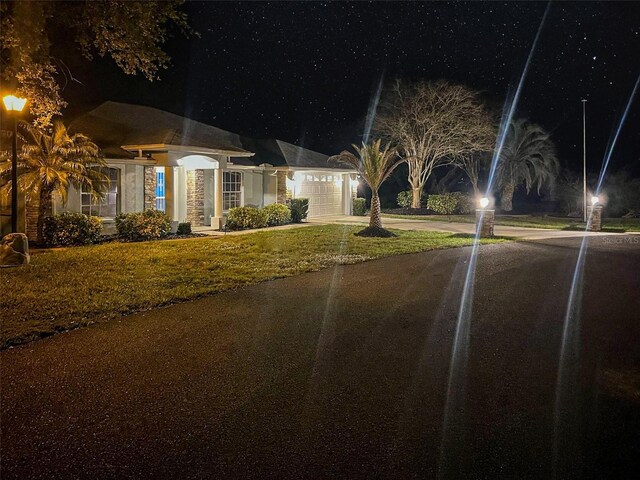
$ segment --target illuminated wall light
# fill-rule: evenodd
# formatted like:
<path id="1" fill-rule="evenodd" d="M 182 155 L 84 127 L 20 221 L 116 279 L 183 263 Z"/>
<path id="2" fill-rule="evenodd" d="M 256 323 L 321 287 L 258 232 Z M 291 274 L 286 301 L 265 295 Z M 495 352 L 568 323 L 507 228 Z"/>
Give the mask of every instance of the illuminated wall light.
<path id="1" fill-rule="evenodd" d="M 490 202 L 488 197 L 482 197 L 479 201 L 480 207 L 484 209 L 485 208 L 488 206 Z"/>
<path id="2" fill-rule="evenodd" d="M 591 205 L 595 206 L 596 205 L 600 202 L 600 200 L 598 196 L 592 196 L 591 199 Z"/>

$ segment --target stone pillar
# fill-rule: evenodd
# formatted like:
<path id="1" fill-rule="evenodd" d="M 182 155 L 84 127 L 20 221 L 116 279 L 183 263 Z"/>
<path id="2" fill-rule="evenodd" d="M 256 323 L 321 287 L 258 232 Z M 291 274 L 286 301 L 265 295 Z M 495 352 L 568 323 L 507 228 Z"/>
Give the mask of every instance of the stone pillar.
<path id="1" fill-rule="evenodd" d="M 37 240 L 37 224 L 39 212 L 39 198 L 31 198 L 26 201 L 25 208 L 25 232 L 28 239 L 34 242 Z"/>
<path id="2" fill-rule="evenodd" d="M 595 205 L 587 207 L 587 230 L 597 232 L 601 231 L 602 227 L 602 205 L 597 204 Z"/>
<path id="3" fill-rule="evenodd" d="M 476 209 L 476 231 L 480 231 L 480 237 L 494 237 L 494 228 L 495 210 L 481 209 Z"/>
<path id="4" fill-rule="evenodd" d="M 156 184 L 157 180 L 156 175 L 156 171 L 155 167 L 151 166 L 144 166 L 144 210 L 152 209 L 156 209 Z"/>
<path id="5" fill-rule="evenodd" d="M 204 226 L 204 170 L 198 169 L 200 170 L 187 170 L 187 221 L 191 223 L 194 226 Z"/>
<path id="6" fill-rule="evenodd" d="M 213 194 L 214 198 L 214 215 L 211 220 L 211 227 L 215 229 L 219 229 L 222 227 L 223 215 L 223 171 L 219 168 L 214 169 L 214 190 Z"/>
<path id="7" fill-rule="evenodd" d="M 287 199 L 287 191 L 286 186 L 287 172 L 285 171 L 278 170 L 276 176 L 277 183 L 276 202 L 281 204 L 285 204 Z"/>

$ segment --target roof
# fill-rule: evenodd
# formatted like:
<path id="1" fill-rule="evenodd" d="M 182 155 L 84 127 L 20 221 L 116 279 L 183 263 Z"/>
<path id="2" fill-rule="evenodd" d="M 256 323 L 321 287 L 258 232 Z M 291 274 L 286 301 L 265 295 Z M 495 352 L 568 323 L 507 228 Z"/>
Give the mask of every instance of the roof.
<path id="1" fill-rule="evenodd" d="M 250 159 L 256 166 L 265 163 L 278 167 L 284 167 L 304 169 L 311 169 L 352 170 L 347 166 L 328 163 L 328 156 L 324 154 L 277 139 L 255 139 L 247 137 L 242 137 L 241 140 L 243 148 L 255 152 L 255 156 Z"/>
<path id="2" fill-rule="evenodd" d="M 256 166 L 267 164 L 277 167 L 286 167 L 296 169 L 315 169 L 352 170 L 349 166 L 337 164 L 329 164 L 327 155 L 277 139 L 256 139 L 244 136 L 151 107 L 108 101 L 78 117 L 69 124 L 69 131 L 86 134 L 99 146 L 108 158 L 134 158 L 137 153 L 121 148 L 126 146 L 134 151 L 137 146 L 167 146 L 204 148 L 210 150 L 219 150 L 222 154 L 233 157 L 232 163 L 237 165 Z"/>
<path id="3" fill-rule="evenodd" d="M 131 153 L 121 148 L 122 146 L 147 145 L 169 145 L 204 148 L 223 151 L 231 156 L 235 153 L 246 155 L 251 153 L 241 148 L 239 135 L 171 113 L 150 107 L 107 101 L 96 108 L 77 118 L 69 125 L 70 131 L 84 133 L 100 146 L 107 156 L 132 157 Z"/>

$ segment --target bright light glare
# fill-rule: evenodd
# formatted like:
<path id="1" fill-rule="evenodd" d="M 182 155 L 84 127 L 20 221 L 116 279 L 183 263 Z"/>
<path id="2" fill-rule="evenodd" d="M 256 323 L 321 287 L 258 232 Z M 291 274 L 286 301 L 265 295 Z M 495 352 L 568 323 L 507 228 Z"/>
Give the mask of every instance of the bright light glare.
<path id="1" fill-rule="evenodd" d="M 599 202 L 599 197 L 597 196 L 592 196 L 591 199 L 591 204 L 594 205 L 598 204 Z"/>
<path id="2" fill-rule="evenodd" d="M 482 197 L 479 202 L 481 208 L 486 208 L 489 204 L 489 198 L 486 197 Z"/>
<path id="3" fill-rule="evenodd" d="M 3 97 L 3 102 L 5 106 L 8 111 L 14 111 L 21 112 L 26 104 L 27 99 L 14 96 L 15 95 L 8 95 Z"/>

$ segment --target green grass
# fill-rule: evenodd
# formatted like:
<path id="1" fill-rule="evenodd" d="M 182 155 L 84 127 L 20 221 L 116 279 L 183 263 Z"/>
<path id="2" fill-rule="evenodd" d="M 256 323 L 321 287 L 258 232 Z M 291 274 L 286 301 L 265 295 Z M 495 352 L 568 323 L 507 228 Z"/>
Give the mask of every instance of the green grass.
<path id="1" fill-rule="evenodd" d="M 92 246 L 35 251 L 30 266 L 0 270 L 0 283 L 3 292 L 0 301 L 0 317 L 2 321 L 0 347 L 31 340 L 69 329 L 139 310 L 192 299 L 272 279 L 318 270 L 336 264 L 350 264 L 387 256 L 469 245 L 474 240 L 469 236 L 438 232 L 395 231 L 398 237 L 388 239 L 355 237 L 354 233 L 362 227 L 343 225 L 329 225 L 254 233 L 246 235 L 134 243 L 111 243 Z M 482 243 L 497 243 L 506 239 L 484 239 Z"/>
<path id="2" fill-rule="evenodd" d="M 522 215 L 502 215 L 498 214 L 495 218 L 495 225 L 531 228 L 558 229 L 567 230 L 584 230 L 584 223 L 575 219 L 559 217 Z M 406 215 L 384 214 L 385 217 L 394 218 L 461 223 L 475 223 L 475 215 L 453 215 L 449 217 L 445 215 Z M 640 219 L 605 218 L 603 222 L 603 230 L 614 232 L 640 232 Z"/>

